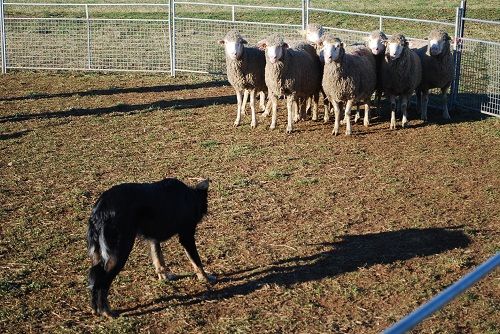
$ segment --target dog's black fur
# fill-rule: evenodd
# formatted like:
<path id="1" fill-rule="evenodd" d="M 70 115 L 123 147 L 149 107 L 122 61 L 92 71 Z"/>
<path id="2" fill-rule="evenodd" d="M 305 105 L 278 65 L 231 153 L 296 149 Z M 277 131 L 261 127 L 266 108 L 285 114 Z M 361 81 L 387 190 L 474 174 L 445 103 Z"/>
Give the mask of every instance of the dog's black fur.
<path id="1" fill-rule="evenodd" d="M 177 179 L 169 178 L 153 183 L 128 183 L 115 186 L 104 192 L 97 201 L 93 208 L 89 221 L 87 237 L 89 254 L 93 265 L 89 272 L 89 287 L 91 288 L 92 310 L 99 314 L 113 317 L 117 315 L 110 309 L 107 298 L 112 281 L 124 266 L 133 247 L 134 242 L 137 235 L 142 236 L 151 243 L 151 250 L 156 270 L 160 278 L 171 277 L 166 271 L 159 243 L 168 239 L 177 234 L 179 239 L 194 267 L 199 278 L 208 282 L 213 279 L 204 272 L 195 244 L 195 232 L 197 224 L 201 221 L 207 211 L 208 180 L 204 180 L 193 188 L 186 185 Z"/>

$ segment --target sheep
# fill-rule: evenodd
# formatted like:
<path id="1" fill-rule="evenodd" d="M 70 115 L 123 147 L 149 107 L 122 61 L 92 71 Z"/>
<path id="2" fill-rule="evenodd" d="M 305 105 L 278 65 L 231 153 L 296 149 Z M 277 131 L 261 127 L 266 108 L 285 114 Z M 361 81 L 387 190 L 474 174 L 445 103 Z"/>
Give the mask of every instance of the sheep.
<path id="1" fill-rule="evenodd" d="M 403 128 L 408 121 L 407 116 L 407 107 L 409 98 L 420 84 L 422 75 L 422 68 L 420 59 L 416 53 L 409 48 L 407 39 L 401 34 L 395 34 L 385 42 L 386 50 L 386 56 L 382 62 L 381 75 L 381 81 L 384 93 L 390 97 L 391 107 L 391 118 L 390 129 L 396 129 L 396 96 L 399 96 L 401 109 L 403 115 L 401 124 Z"/>
<path id="2" fill-rule="evenodd" d="M 252 114 L 251 127 L 255 129 L 257 122 L 255 108 L 255 93 L 260 92 L 260 104 L 261 110 L 265 109 L 264 102 L 267 89 L 265 82 L 265 55 L 263 51 L 255 47 L 243 47 L 247 42 L 237 31 L 231 30 L 226 35 L 224 39 L 217 42 L 225 47 L 226 64 L 228 80 L 235 90 L 237 98 L 237 115 L 233 126 L 239 126 L 241 119 L 241 115 L 244 111 L 248 95 L 250 96 L 250 106 Z"/>
<path id="3" fill-rule="evenodd" d="M 321 77 L 323 74 L 324 60 L 321 51 L 320 43 L 322 37 L 325 33 L 324 28 L 319 24 L 311 23 L 307 25 L 306 30 L 300 30 L 299 32 L 305 39 L 308 43 L 312 45 L 316 49 L 322 65 L 321 68 Z M 330 104 L 322 88 L 321 92 L 323 96 L 323 102 L 325 110 L 324 113 L 324 123 L 328 122 L 329 116 Z M 312 120 L 317 121 L 317 114 L 312 114 Z M 309 105 L 311 104 L 311 99 L 308 99 L 306 109 L 309 109 Z"/>
<path id="4" fill-rule="evenodd" d="M 350 111 L 354 103 L 361 102 L 365 102 L 367 111 L 369 110 L 369 101 L 376 87 L 376 67 L 375 60 L 369 49 L 365 47 L 354 48 L 347 53 L 340 39 L 336 38 L 329 34 L 325 34 L 321 42 L 322 50 L 325 62 L 322 84 L 323 89 L 329 100 L 333 105 L 335 113 L 335 124 L 332 134 L 337 135 L 339 130 L 340 116 L 340 103 L 345 103 L 345 111 L 346 135 L 351 135 Z M 369 113 L 365 112 L 365 120 Z"/>
<path id="5" fill-rule="evenodd" d="M 415 50 L 420 58 L 422 66 L 422 78 L 420 86 L 417 89 L 417 99 L 421 94 L 420 103 L 421 120 L 427 121 L 427 110 L 429 89 L 438 88 L 441 90 L 443 109 L 442 117 L 445 119 L 450 119 L 447 101 L 447 92 L 454 78 L 454 63 L 451 51 L 451 39 L 447 32 L 440 30 L 432 30 L 429 35 L 428 40 L 428 44 L 421 48 Z"/>
<path id="6" fill-rule="evenodd" d="M 377 79 L 375 99 L 374 103 L 378 111 L 380 108 L 380 104 L 382 93 L 381 70 L 385 55 L 385 44 L 384 44 L 387 39 L 387 37 L 384 32 L 377 30 L 371 32 L 368 36 L 366 40 L 366 44 L 371 51 L 375 58 L 376 63 Z"/>
<path id="7" fill-rule="evenodd" d="M 305 100 L 309 97 L 313 96 L 313 113 L 317 112 L 317 107 L 321 85 L 320 61 L 315 49 L 311 45 L 302 42 L 293 47 L 284 42 L 283 37 L 277 35 L 273 35 L 257 43 L 258 47 L 265 51 L 266 55 L 265 77 L 265 81 L 269 91 L 269 96 L 272 106 L 272 117 L 270 129 L 276 128 L 277 97 L 285 94 L 287 101 L 287 106 L 288 116 L 286 133 L 291 133 L 293 129 L 292 127 L 293 107 L 295 107 L 297 114 L 304 109 Z"/>

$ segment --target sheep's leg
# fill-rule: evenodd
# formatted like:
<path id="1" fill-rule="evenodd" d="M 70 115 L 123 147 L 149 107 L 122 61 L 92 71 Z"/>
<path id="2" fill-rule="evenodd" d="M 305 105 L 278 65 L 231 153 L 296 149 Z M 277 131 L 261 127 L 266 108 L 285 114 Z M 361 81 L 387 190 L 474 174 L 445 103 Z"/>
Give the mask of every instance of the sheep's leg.
<path id="1" fill-rule="evenodd" d="M 266 117 L 271 113 L 272 105 L 272 101 L 270 96 L 268 96 L 268 100 L 265 107 L 265 111 L 261 114 L 261 117 L 265 118 Z"/>
<path id="2" fill-rule="evenodd" d="M 312 98 L 302 98 L 298 99 L 300 100 L 299 104 L 300 118 L 302 120 L 306 120 L 308 111 L 310 109 L 311 99 Z"/>
<path id="3" fill-rule="evenodd" d="M 328 123 L 330 114 L 329 116 L 330 111 L 333 107 L 331 103 L 328 100 L 324 100 L 324 123 Z"/>
<path id="4" fill-rule="evenodd" d="M 447 93 L 448 87 L 446 87 L 441 89 L 442 98 L 443 108 L 443 118 L 445 119 L 449 119 L 451 118 L 448 111 L 448 98 Z"/>
<path id="5" fill-rule="evenodd" d="M 407 110 L 409 97 L 408 95 L 402 95 L 401 98 L 401 104 L 402 118 L 402 122 L 401 124 L 403 128 L 405 127 L 408 122 L 407 114 Z"/>
<path id="6" fill-rule="evenodd" d="M 393 95 L 390 96 L 391 110 L 391 114 L 390 129 L 396 129 L 396 110 L 397 108 L 396 97 Z"/>
<path id="7" fill-rule="evenodd" d="M 287 98 L 287 126 L 286 131 L 288 134 L 292 133 L 293 129 L 293 105 L 296 104 L 297 104 L 296 99 L 294 95 L 288 95 Z"/>
<path id="8" fill-rule="evenodd" d="M 274 95 L 269 95 L 269 98 L 271 102 L 272 106 L 271 105 L 272 111 L 272 116 L 270 128 L 271 130 L 275 129 L 276 125 L 277 115 L 277 97 Z"/>
<path id="9" fill-rule="evenodd" d="M 382 116 L 381 104 L 381 100 L 382 92 L 380 91 L 376 91 L 375 96 L 375 101 L 374 101 L 376 108 L 376 113 L 378 117 Z"/>
<path id="10" fill-rule="evenodd" d="M 249 91 L 246 89 L 245 88 L 243 98 L 241 112 L 242 110 L 243 115 L 247 115 L 246 110 L 246 106 L 248 99 Z"/>
<path id="11" fill-rule="evenodd" d="M 351 135 L 352 131 L 351 128 L 351 124 L 350 115 L 353 103 L 353 100 L 350 100 L 346 103 L 345 112 L 346 126 L 346 130 L 345 134 L 347 135 Z M 359 109 L 358 107 L 358 111 L 359 113 Z"/>
<path id="12" fill-rule="evenodd" d="M 307 101 L 305 109 L 305 114 L 306 114 L 311 110 L 311 106 L 312 102 L 311 104 L 312 99 L 313 98 L 309 97 L 308 96 Z"/>
<path id="13" fill-rule="evenodd" d="M 370 118 L 370 105 L 371 104 L 367 103 L 365 105 L 364 117 L 364 121 L 363 123 L 365 127 L 367 127 L 369 126 Z"/>
<path id="14" fill-rule="evenodd" d="M 240 125 L 241 119 L 242 98 L 242 93 L 240 90 L 236 90 L 237 102 L 237 112 L 236 119 L 234 123 L 235 128 L 236 127 Z"/>
<path id="15" fill-rule="evenodd" d="M 339 105 L 337 101 L 332 101 L 335 115 L 335 120 L 334 129 L 332 133 L 332 134 L 337 135 L 338 135 L 339 130 L 340 116 L 340 109 Z"/>
<path id="16" fill-rule="evenodd" d="M 425 90 L 421 92 L 421 104 L 420 108 L 421 114 L 421 120 L 426 121 L 427 121 L 427 113 L 429 96 L 428 94 L 428 90 Z"/>
<path id="17" fill-rule="evenodd" d="M 418 89 L 417 89 L 415 93 L 416 93 L 416 107 L 418 113 L 419 111 L 421 118 L 422 116 L 422 90 Z"/>
<path id="18" fill-rule="evenodd" d="M 313 121 L 317 121 L 318 117 L 318 113 L 319 97 L 319 93 L 313 95 L 312 100 L 313 104 L 312 105 L 312 119 Z"/>
<path id="19" fill-rule="evenodd" d="M 360 118 L 360 104 L 356 104 L 357 109 L 356 112 L 354 119 L 354 123 L 356 124 Z"/>
<path id="20" fill-rule="evenodd" d="M 293 103 L 293 119 L 294 123 L 300 122 L 299 121 L 301 117 L 299 106 L 298 100 Z"/>
<path id="21" fill-rule="evenodd" d="M 250 93 L 250 100 L 251 116 L 252 120 L 251 121 L 251 128 L 255 128 L 257 125 L 256 115 L 255 104 L 255 98 L 256 92 L 255 90 L 251 90 Z"/>
<path id="22" fill-rule="evenodd" d="M 265 112 L 266 110 L 265 93 L 262 91 L 260 92 L 259 93 L 260 102 L 259 107 L 261 112 Z"/>

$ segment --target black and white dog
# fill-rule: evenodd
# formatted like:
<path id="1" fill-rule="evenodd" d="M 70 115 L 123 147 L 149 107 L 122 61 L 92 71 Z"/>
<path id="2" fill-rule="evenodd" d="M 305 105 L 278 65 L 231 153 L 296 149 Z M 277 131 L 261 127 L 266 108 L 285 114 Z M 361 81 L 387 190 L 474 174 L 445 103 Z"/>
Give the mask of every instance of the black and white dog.
<path id="1" fill-rule="evenodd" d="M 153 183 L 128 183 L 115 186 L 104 192 L 97 201 L 93 208 L 89 221 L 87 236 L 89 255 L 92 261 L 92 266 L 89 272 L 89 286 L 91 290 L 92 309 L 96 313 L 111 317 L 117 316 L 109 307 L 108 294 L 112 281 L 123 268 L 133 247 L 137 235 L 144 237 L 150 243 L 153 262 L 159 279 L 171 279 L 175 277 L 167 270 L 161 250 L 160 243 L 177 234 L 182 245 L 195 270 L 198 279 L 211 283 L 215 281 L 215 277 L 205 274 L 195 243 L 195 233 L 197 224 L 201 221 L 207 211 L 207 197 L 209 181 L 205 180 L 199 183 L 193 189 L 177 179 L 167 178 L 161 181 Z"/>

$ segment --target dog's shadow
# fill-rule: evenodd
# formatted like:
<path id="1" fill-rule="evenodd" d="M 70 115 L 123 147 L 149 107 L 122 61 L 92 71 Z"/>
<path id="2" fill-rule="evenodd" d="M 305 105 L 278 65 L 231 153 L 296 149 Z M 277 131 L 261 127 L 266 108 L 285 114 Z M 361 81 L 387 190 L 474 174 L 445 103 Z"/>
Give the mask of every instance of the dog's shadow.
<path id="1" fill-rule="evenodd" d="M 133 308 L 120 311 L 125 316 L 134 316 L 161 311 L 167 307 L 183 305 L 190 305 L 206 301 L 211 301 L 230 298 L 239 295 L 245 295 L 253 292 L 268 284 L 275 284 L 288 287 L 305 282 L 315 281 L 349 272 L 355 271 L 362 267 L 366 268 L 378 264 L 389 264 L 398 261 L 403 261 L 418 257 L 434 255 L 456 248 L 466 248 L 471 241 L 460 229 L 428 228 L 426 229 L 407 229 L 396 231 L 359 235 L 346 235 L 341 240 L 314 246 L 324 246 L 326 250 L 316 254 L 303 257 L 299 256 L 283 260 L 270 264 L 225 274 L 218 283 L 225 286 L 218 289 L 216 284 L 213 288 L 202 293 L 184 296 L 174 295 L 162 297 L 144 305 L 139 305 Z"/>

